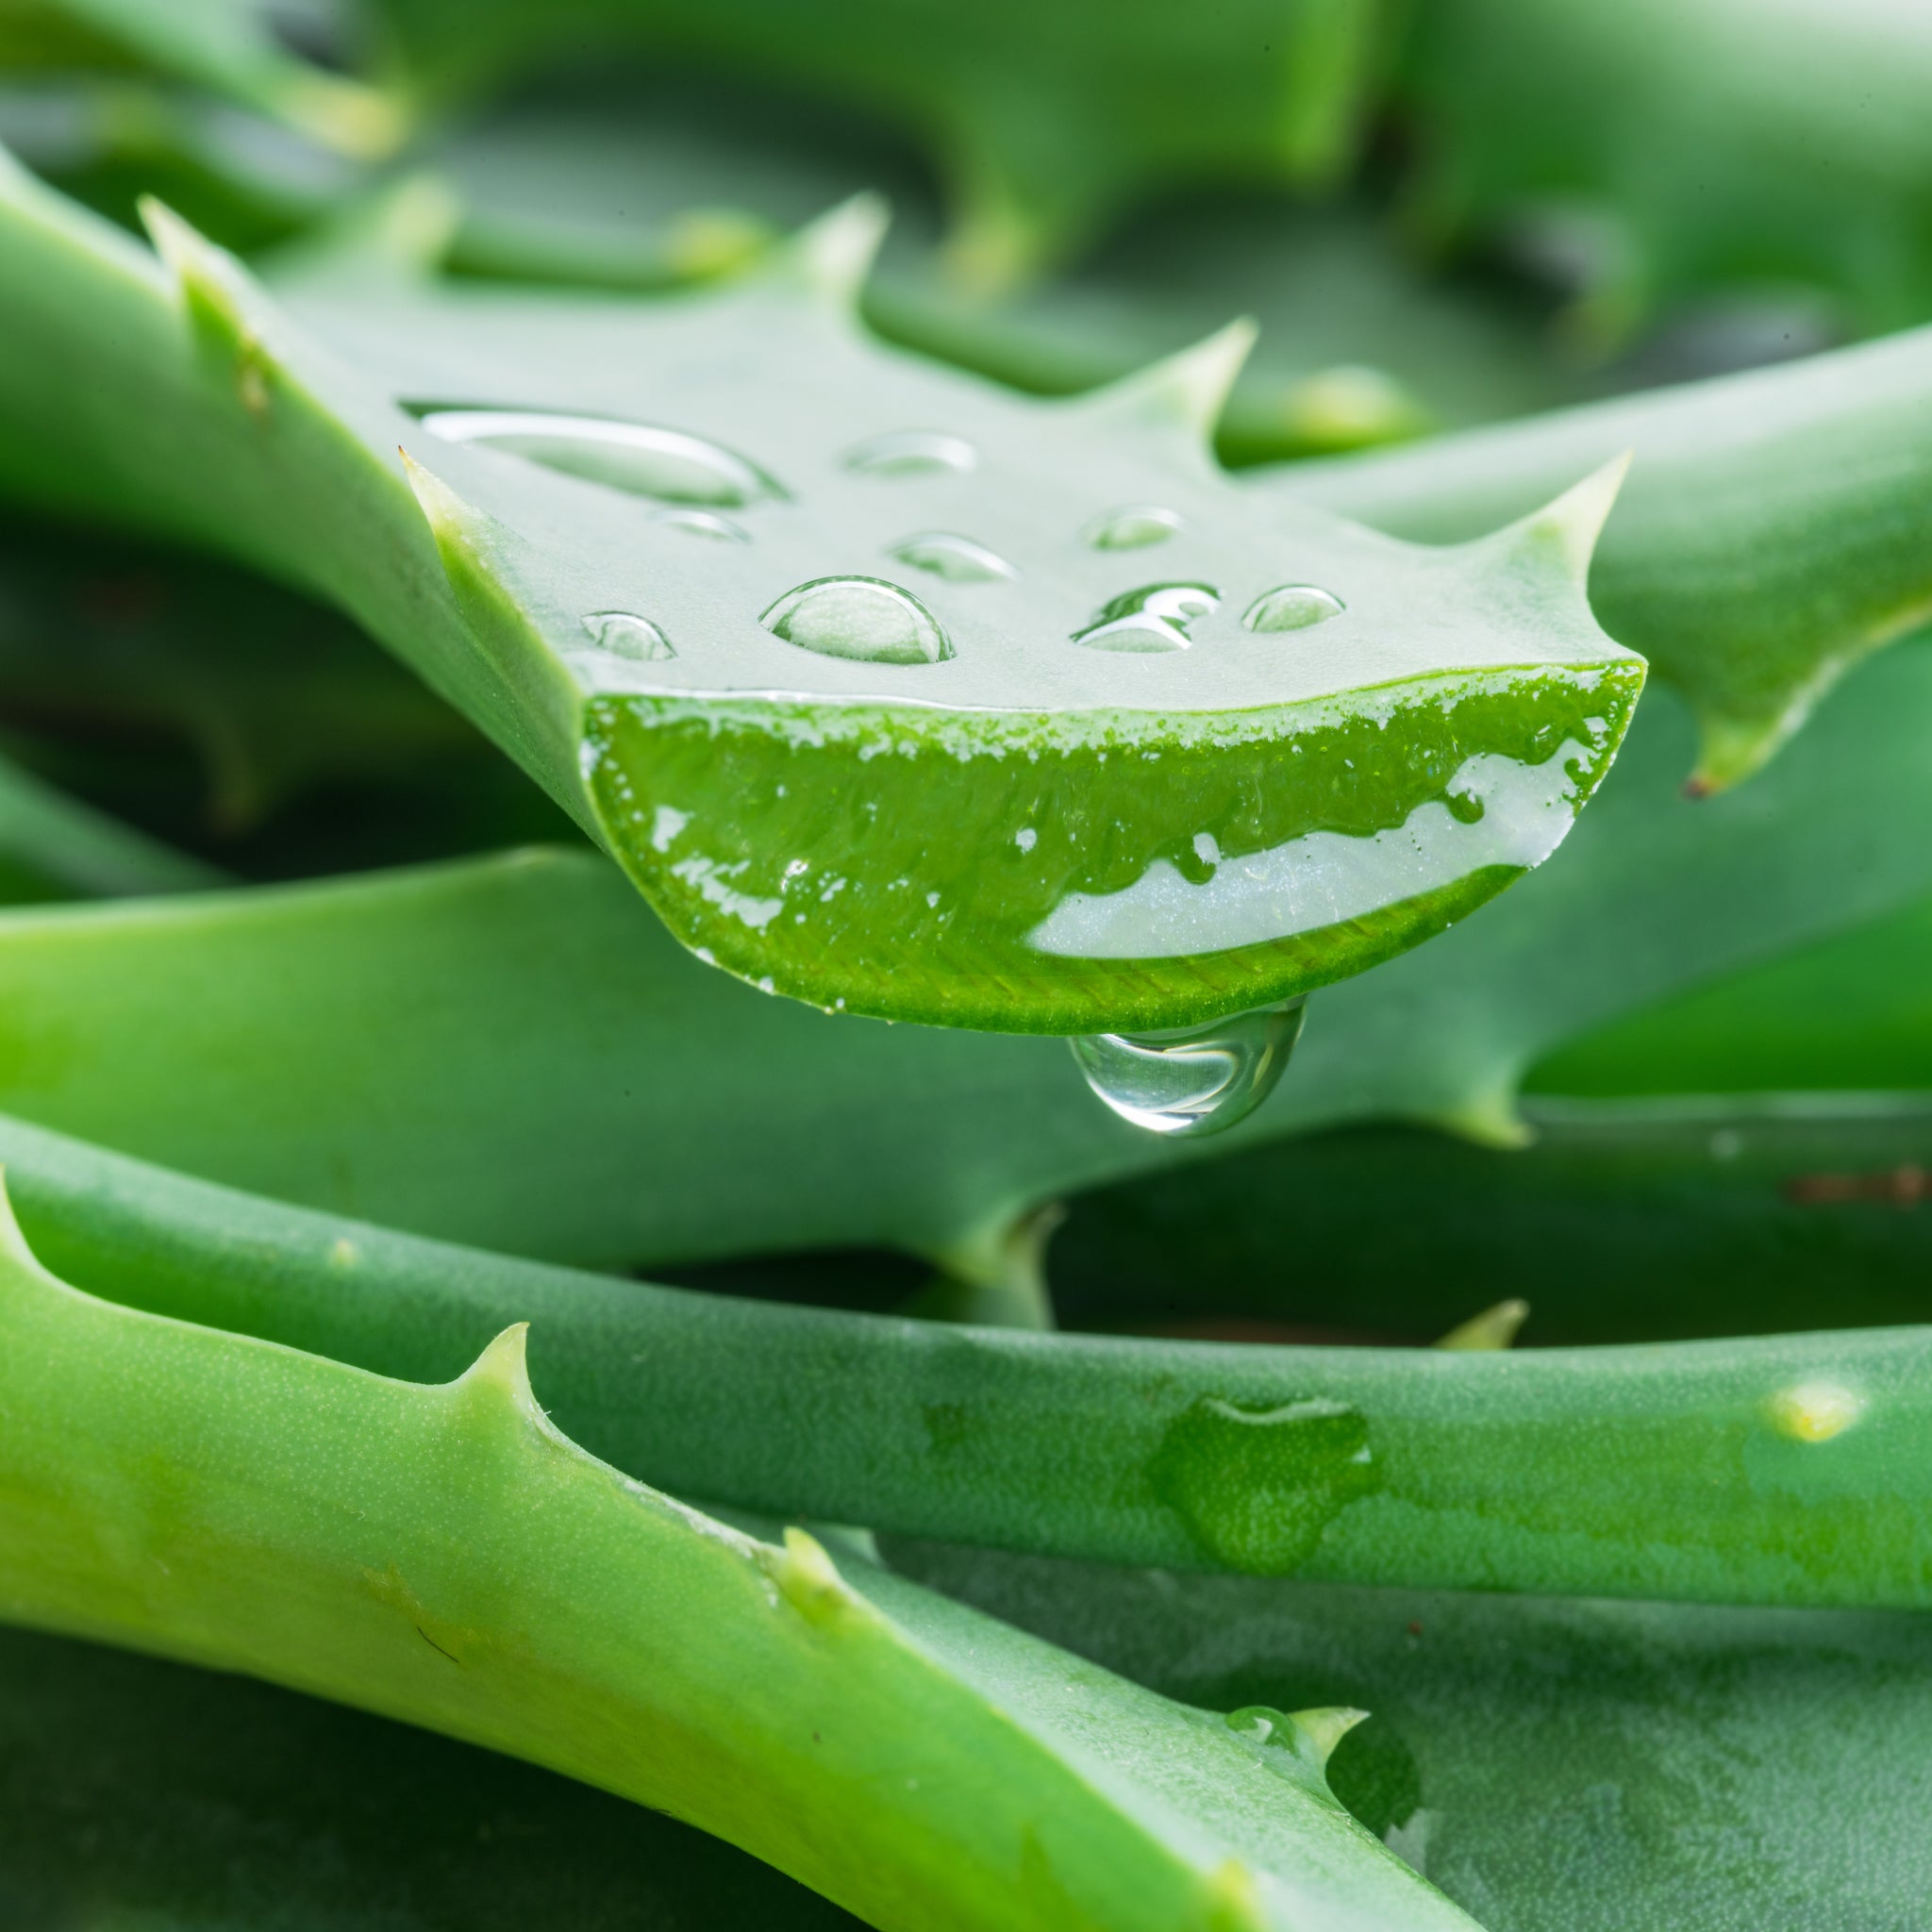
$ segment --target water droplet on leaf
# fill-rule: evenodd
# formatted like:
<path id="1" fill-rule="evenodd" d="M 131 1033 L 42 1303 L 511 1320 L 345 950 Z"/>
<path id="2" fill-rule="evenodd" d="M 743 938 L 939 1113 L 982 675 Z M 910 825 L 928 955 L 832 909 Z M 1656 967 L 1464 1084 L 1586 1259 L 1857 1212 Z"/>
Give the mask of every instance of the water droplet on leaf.
<path id="1" fill-rule="evenodd" d="M 759 619 L 766 628 L 788 642 L 824 655 L 876 662 L 904 664 L 939 662 L 953 657 L 952 646 L 940 624 L 917 599 L 898 586 L 878 579 L 854 576 L 816 579 L 788 592 L 770 607 Z"/>
<path id="2" fill-rule="evenodd" d="M 1243 614 L 1242 623 L 1249 631 L 1267 633 L 1297 630 L 1309 627 L 1341 613 L 1345 608 L 1331 592 L 1311 585 L 1286 585 L 1275 588 L 1256 600 Z"/>
<path id="3" fill-rule="evenodd" d="M 1176 511 L 1155 506 L 1129 506 L 1108 512 L 1089 525 L 1082 535 L 1092 548 L 1116 551 L 1146 547 L 1165 541 L 1181 529 L 1184 520 Z"/>
<path id="4" fill-rule="evenodd" d="M 1231 1016 L 1196 1027 L 1138 1034 L 1101 1034 L 1071 1040 L 1073 1055 L 1091 1089 L 1113 1112 L 1136 1126 L 1168 1137 L 1191 1137 L 1224 1130 L 1251 1113 L 1274 1088 L 1301 1033 L 1306 1001 L 1297 999 Z"/>
<path id="5" fill-rule="evenodd" d="M 955 534 L 933 532 L 911 537 L 891 547 L 889 554 L 901 561 L 953 582 L 1011 579 L 1017 575 L 1015 568 L 997 554 L 969 539 Z"/>
<path id="6" fill-rule="evenodd" d="M 675 504 L 738 507 L 784 493 L 772 478 L 747 459 L 706 439 L 663 426 L 551 411 L 461 408 L 434 408 L 416 411 L 426 428 L 448 441 L 497 448 L 554 470 L 631 493 Z"/>
<path id="7" fill-rule="evenodd" d="M 636 614 L 619 611 L 608 611 L 586 616 L 583 621 L 585 630 L 600 649 L 627 659 L 642 661 L 671 659 L 678 655 L 659 626 Z"/>
<path id="8" fill-rule="evenodd" d="M 727 518 L 710 511 L 689 508 L 664 509 L 654 516 L 654 521 L 685 533 L 710 540 L 743 543 L 750 541 L 750 533 L 741 525 Z"/>
<path id="9" fill-rule="evenodd" d="M 862 474 L 889 476 L 910 475 L 943 472 L 967 473 L 975 467 L 979 457 L 975 446 L 962 438 L 942 432 L 911 430 L 887 433 L 865 440 L 845 452 L 845 466 Z"/>
<path id="10" fill-rule="evenodd" d="M 1380 1488 L 1381 1477 L 1371 1450 L 1367 1420 L 1351 1403 L 1318 1397 L 1258 1409 L 1204 1395 L 1171 1424 L 1148 1470 L 1158 1499 L 1175 1510 L 1204 1552 L 1224 1567 L 1253 1574 L 1290 1574 L 1313 1554 L 1329 1524 L 1350 1504 Z"/>
<path id="11" fill-rule="evenodd" d="M 1201 583 L 1169 583 L 1141 586 L 1108 602 L 1089 625 L 1072 634 L 1074 641 L 1093 648 L 1124 652 L 1158 652 L 1187 649 L 1190 642 L 1189 624 L 1219 608 L 1219 592 Z"/>

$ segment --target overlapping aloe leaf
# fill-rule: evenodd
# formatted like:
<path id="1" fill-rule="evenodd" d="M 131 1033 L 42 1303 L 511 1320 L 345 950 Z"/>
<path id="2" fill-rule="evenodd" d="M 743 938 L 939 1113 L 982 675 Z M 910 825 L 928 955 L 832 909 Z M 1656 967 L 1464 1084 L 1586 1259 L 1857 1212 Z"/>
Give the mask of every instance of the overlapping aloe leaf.
<path id="1" fill-rule="evenodd" d="M 1917 1323 L 1931 1315 L 1932 1222 L 1924 1175 L 1932 1169 L 1932 1108 L 1921 1093 L 1892 1091 L 1582 1099 L 1533 1092 L 1522 1106 L 1530 1145 L 1500 1150 L 1413 1129 L 1362 1128 L 1282 1141 L 1075 1196 L 1051 1251 L 1054 1304 L 1066 1325 L 1204 1337 L 1422 1343 L 1457 1317 L 1507 1296 L 1526 1300 L 1533 1310 L 1523 1339 L 1540 1347 Z M 1650 1034 L 1641 1017 L 1551 1063 L 1574 1074 L 1620 1065 L 1612 1051 Z M 1694 1043 L 1674 1028 L 1667 1043 L 1698 1068 Z M 1791 1016 L 1814 1010 L 1797 1003 L 1781 1009 L 1786 1036 L 1803 1036 Z"/>
<path id="2" fill-rule="evenodd" d="M 0 1603 L 8 1618 L 261 1674 L 507 1750 L 684 1817 L 754 1851 L 882 1926 L 1287 1928 L 1312 1921 L 1372 1932 L 1470 1923 L 1365 1834 L 1325 1790 L 1320 1765 L 1355 1713 L 1313 1712 L 1262 1725 L 1174 1706 L 851 1557 L 842 1569 L 804 1531 L 766 1543 L 643 1488 L 574 1446 L 539 1408 L 524 1368 L 523 1330 L 506 1330 L 457 1381 L 429 1388 L 90 1298 L 42 1271 L 8 1221 L 0 1268 L 7 1438 L 0 1457 Z"/>
<path id="3" fill-rule="evenodd" d="M 871 111 L 912 133 L 944 170 L 958 213 L 953 250 L 960 276 L 974 287 L 996 286 L 1083 242 L 1124 205 L 1175 180 L 1324 184 L 1346 165 L 1382 63 L 1382 9 L 1375 0 L 1244 0 L 1237 14 L 1201 17 L 1146 3 L 1081 16 L 1009 4 L 908 11 L 875 0 L 838 0 L 805 18 L 767 0 L 675 7 L 632 0 L 583 0 L 567 9 L 533 8 L 512 1 L 382 0 L 377 11 L 416 88 L 432 92 L 485 87 L 556 54 L 596 48 L 771 77 Z"/>
<path id="4" fill-rule="evenodd" d="M 183 854 L 70 797 L 10 761 L 0 760 L 0 901 L 158 894 L 209 889 L 225 883 L 225 876 L 217 868 Z"/>
<path id="5" fill-rule="evenodd" d="M 1591 602 L 1612 635 L 1647 655 L 1658 675 L 1682 691 L 1698 713 L 1702 739 L 1693 784 L 1709 791 L 1747 776 L 1774 753 L 1847 668 L 1932 615 L 1932 557 L 1924 539 L 1932 501 L 1932 332 L 1923 330 L 1774 368 L 1553 414 L 1396 452 L 1374 453 L 1274 472 L 1256 487 L 1317 503 L 1411 538 L 1447 541 L 1533 506 L 1550 481 L 1623 448 L 1636 452 L 1632 475 L 1591 565 Z"/>
<path id="6" fill-rule="evenodd" d="M 1923 1618 L 1894 1614 L 1797 1612 L 1365 1591 L 1108 1571 L 963 1551 L 889 1545 L 892 1559 L 912 1574 L 1161 1690 L 1191 1701 L 1278 1704 L 1330 1697 L 1374 1707 L 1331 1760 L 1330 1780 L 1354 1810 L 1487 1926 L 1516 1932 L 1726 1932 L 1814 1924 L 1867 1932 L 1916 1924 L 1932 1870 L 1919 1820 L 1928 1798 L 1927 1744 L 1932 1739 L 1932 1648 Z"/>
<path id="7" fill-rule="evenodd" d="M 1919 1558 L 1932 1491 L 1915 1476 L 1932 1424 L 1932 1329 L 1906 1328 L 1641 1348 L 1499 1353 L 1251 1346 L 1039 1335 L 771 1305 L 567 1273 L 420 1241 L 225 1193 L 10 1124 L 3 1136 L 34 1238 L 76 1279 L 118 1299 L 413 1378 L 440 1375 L 508 1318 L 536 1323 L 539 1382 L 561 1426 L 618 1467 L 673 1491 L 700 1488 L 744 1507 L 1112 1560 L 1357 1580 L 1764 1602 L 1921 1605 L 1927 1591 Z"/>
<path id="8" fill-rule="evenodd" d="M 1436 0 L 1416 9 L 1398 90 L 1420 154 L 1415 217 L 1435 237 L 1502 227 L 1542 232 L 1543 252 L 1566 258 L 1583 285 L 1576 325 L 1590 342 L 1614 341 L 1653 307 L 1723 288 L 1805 285 L 1828 291 L 1857 328 L 1882 331 L 1925 321 L 1932 302 L 1924 242 L 1932 218 L 1932 140 L 1922 107 L 1932 77 L 1932 36 L 1922 9 L 1870 1 L 1796 0 L 1771 12 L 1741 0 L 1585 5 L 1564 0 Z"/>
<path id="9" fill-rule="evenodd" d="M 50 1125 L 258 1191 L 511 1252 L 616 1266 L 867 1242 L 905 1248 L 972 1273 L 1012 1219 L 1059 1193 L 1180 1160 L 1190 1146 L 1129 1129 L 1092 1100 L 1066 1051 L 1051 1041 L 835 1020 L 754 995 L 684 956 L 607 866 L 554 854 L 139 908 L 13 914 L 0 928 L 0 1106 Z M 1564 1042 L 1696 985 L 1880 918 L 1932 893 L 1924 723 L 1932 702 L 1932 653 L 1909 646 L 1876 658 L 1752 788 L 1694 803 L 1679 794 L 1691 724 L 1668 691 L 1655 695 L 1564 858 L 1426 949 L 1320 996 L 1283 1087 L 1237 1134 L 1256 1140 L 1355 1121 L 1445 1123 L 1488 1139 L 1521 1140 L 1513 1098 L 1522 1076 Z"/>
<path id="10" fill-rule="evenodd" d="M 1213 472 L 1203 437 L 1241 347 L 1240 332 L 1091 400 L 1048 408 L 886 353 L 854 325 L 849 289 L 874 224 L 853 210 L 816 232 L 780 272 L 717 295 L 653 306 L 396 290 L 386 302 L 358 275 L 333 303 L 310 281 L 300 310 L 362 374 L 308 349 L 236 266 L 158 214 L 174 274 L 21 177 L 6 221 L 6 306 L 23 338 L 90 396 L 78 418 L 59 383 L 11 384 L 6 488 L 163 524 L 331 593 L 482 724 L 620 858 L 678 936 L 738 974 L 832 1008 L 1024 1032 L 1179 1024 L 1295 994 L 1435 935 L 1536 863 L 1559 840 L 1620 739 L 1642 668 L 1595 630 L 1580 579 L 1614 480 L 1607 474 L 1477 544 L 1432 552 L 1257 505 Z M 406 482 L 390 452 L 400 440 L 425 453 Z"/>
<path id="11" fill-rule="evenodd" d="M 0 12 L 0 68 L 146 70 L 213 91 L 282 119 L 335 147 L 358 156 L 376 157 L 392 150 L 405 129 L 400 104 L 370 86 L 291 52 L 277 36 L 269 8 L 254 0 L 171 0 L 163 7 L 139 0 L 8 0 Z"/>

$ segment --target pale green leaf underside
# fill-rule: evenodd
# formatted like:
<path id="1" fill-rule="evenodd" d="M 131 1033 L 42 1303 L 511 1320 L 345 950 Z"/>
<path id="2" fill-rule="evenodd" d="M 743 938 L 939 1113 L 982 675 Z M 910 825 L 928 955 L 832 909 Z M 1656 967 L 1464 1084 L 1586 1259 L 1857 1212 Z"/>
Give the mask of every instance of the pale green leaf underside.
<path id="1" fill-rule="evenodd" d="M 934 1925 L 1270 1932 L 1319 1923 L 1343 1932 L 1450 1932 L 1472 1923 L 1372 1840 L 1326 1792 L 1320 1713 L 1272 1740 L 1158 1698 L 852 1558 L 845 1576 L 809 1535 L 764 1543 L 632 1482 L 568 1442 L 536 1404 L 524 1367 L 523 1330 L 507 1330 L 457 1382 L 432 1387 L 391 1381 L 309 1355 L 130 1310 L 67 1288 L 37 1264 L 8 1216 L 0 1234 L 1 1550 L 9 1618 L 264 1675 L 521 1755 L 691 1820 L 755 1851 L 891 1931 Z"/>
<path id="2" fill-rule="evenodd" d="M 832 1008 L 1022 1032 L 1179 1023 L 1307 991 L 1429 938 L 1541 859 L 1561 837 L 1620 739 L 1642 667 L 1595 629 L 1579 581 L 1614 479 L 1608 475 L 1489 539 L 1450 550 L 1420 550 L 1234 490 L 1211 467 L 1204 437 L 1241 349 L 1235 334 L 1091 399 L 1041 405 L 882 349 L 857 327 L 848 304 L 874 227 L 861 209 L 824 223 L 758 281 L 662 303 L 446 292 L 350 263 L 338 298 L 315 261 L 293 295 L 315 351 L 235 264 L 157 214 L 178 284 L 126 243 L 21 179 L 7 210 L 6 304 L 89 402 L 74 414 L 40 381 L 11 386 L 8 488 L 152 522 L 223 546 L 335 597 L 480 722 L 622 860 L 680 939 L 743 976 Z M 681 474 L 619 489 L 580 472 L 637 434 L 677 440 Z M 1290 628 L 1279 593 L 1325 592 L 1324 622 Z M 473 436 L 478 409 L 522 412 L 492 442 Z M 538 423 L 534 411 L 618 425 L 596 433 Z M 959 541 L 1003 567 L 958 575 Z M 405 494 L 398 442 L 430 527 Z"/>

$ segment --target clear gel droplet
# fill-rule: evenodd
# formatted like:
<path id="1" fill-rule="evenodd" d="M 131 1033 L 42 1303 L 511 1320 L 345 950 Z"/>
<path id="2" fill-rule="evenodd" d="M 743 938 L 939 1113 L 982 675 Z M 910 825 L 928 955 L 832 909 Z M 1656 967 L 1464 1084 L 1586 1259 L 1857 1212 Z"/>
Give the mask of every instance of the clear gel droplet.
<path id="1" fill-rule="evenodd" d="M 624 658 L 641 661 L 671 659 L 678 655 L 661 628 L 639 615 L 618 611 L 608 611 L 586 616 L 583 621 L 585 629 L 598 648 Z"/>
<path id="2" fill-rule="evenodd" d="M 1231 1016 L 1198 1027 L 1140 1034 L 1103 1034 L 1074 1039 L 1068 1043 L 1091 1090 L 1119 1117 L 1146 1131 L 1175 1139 L 1223 1131 L 1249 1115 L 1276 1085 L 1299 1037 L 1304 1020 L 1305 999 L 1296 999 Z"/>
<path id="3" fill-rule="evenodd" d="M 1266 592 L 1249 607 L 1241 621 L 1248 630 L 1262 633 L 1291 631 L 1309 627 L 1341 613 L 1345 608 L 1340 599 L 1319 587 L 1307 585 L 1284 585 Z"/>
<path id="4" fill-rule="evenodd" d="M 1082 535 L 1092 548 L 1112 551 L 1138 549 L 1164 541 L 1181 529 L 1184 520 L 1177 512 L 1157 506 L 1128 506 L 1110 511 L 1091 522 Z"/>
<path id="5" fill-rule="evenodd" d="M 868 439 L 848 449 L 843 459 L 848 468 L 866 475 L 894 476 L 948 472 L 964 474 L 975 468 L 979 457 L 975 446 L 962 438 L 942 432 L 911 430 L 887 433 Z"/>
<path id="6" fill-rule="evenodd" d="M 950 581 L 961 582 L 1012 579 L 1018 575 L 1014 567 L 995 553 L 967 538 L 949 533 L 932 532 L 910 537 L 891 547 L 889 554 L 899 560 Z"/>
<path id="7" fill-rule="evenodd" d="M 934 663 L 952 658 L 952 646 L 940 624 L 915 597 L 896 585 L 879 579 L 854 576 L 823 578 L 802 585 L 778 599 L 759 618 L 765 628 L 790 643 L 827 656 L 895 664 Z"/>
<path id="8" fill-rule="evenodd" d="M 560 412 L 463 408 L 434 408 L 416 411 L 425 426 L 446 441 L 494 447 L 557 471 L 638 495 L 674 504 L 736 507 L 785 493 L 770 476 L 747 459 L 703 438 L 661 426 Z"/>
<path id="9" fill-rule="evenodd" d="M 690 508 L 678 508 L 658 511 L 652 521 L 685 533 L 708 540 L 742 543 L 751 541 L 750 534 L 744 527 L 730 519 L 708 510 Z"/>
<path id="10" fill-rule="evenodd" d="M 1072 634 L 1074 641 L 1089 647 L 1122 652 L 1160 652 L 1187 649 L 1190 642 L 1189 625 L 1192 620 L 1216 610 L 1220 594 L 1208 585 L 1196 583 L 1172 583 L 1144 586 L 1111 600 L 1089 625 Z"/>

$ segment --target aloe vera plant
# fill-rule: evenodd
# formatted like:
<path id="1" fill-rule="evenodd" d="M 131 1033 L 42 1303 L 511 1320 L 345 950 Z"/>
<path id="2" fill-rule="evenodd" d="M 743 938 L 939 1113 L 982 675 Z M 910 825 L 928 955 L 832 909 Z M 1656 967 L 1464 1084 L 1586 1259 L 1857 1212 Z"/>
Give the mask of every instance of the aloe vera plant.
<path id="1" fill-rule="evenodd" d="M 1615 89 L 1571 97 L 1593 59 L 1667 109 L 1739 24 L 1444 0 L 1411 14 L 1300 0 L 1211 20 L 837 8 L 812 26 L 758 8 L 369 6 L 294 29 L 252 3 L 43 5 L 0 23 L 0 125 L 88 207 L 20 167 L 0 178 L 0 1608 L 1 1918 L 154 1926 L 730 1924 L 1395 1931 L 1913 1923 L 1924 1707 L 1927 960 L 1924 345 L 1910 263 L 1917 148 L 1855 14 L 1766 22 L 1695 125 L 1661 111 L 1654 178 Z M 1634 397 L 1608 391 L 1689 366 L 1676 304 L 1773 274 L 1843 296 L 1847 325 L 1899 337 Z M 938 274 L 918 233 L 874 275 L 875 198 L 795 225 L 895 162 L 781 91 L 874 112 L 943 161 L 956 221 Z M 1565 313 L 1505 255 L 1441 274 L 1402 240 L 1498 237 L 1560 192 L 1620 242 Z M 138 1772 L 203 1665 L 270 1681 L 207 1693 L 230 1749 Z M 1230 403 L 1251 326 L 1167 348 L 1252 305 L 1287 325 L 1274 363 Z M 983 301 L 1186 184 L 1074 276 Z M 1816 159 L 1739 167 L 1767 125 L 1809 128 Z M 571 44 L 608 69 L 503 92 Z M 789 131 L 708 175 L 766 114 Z M 1696 366 L 1763 356 L 1744 330 Z"/>

